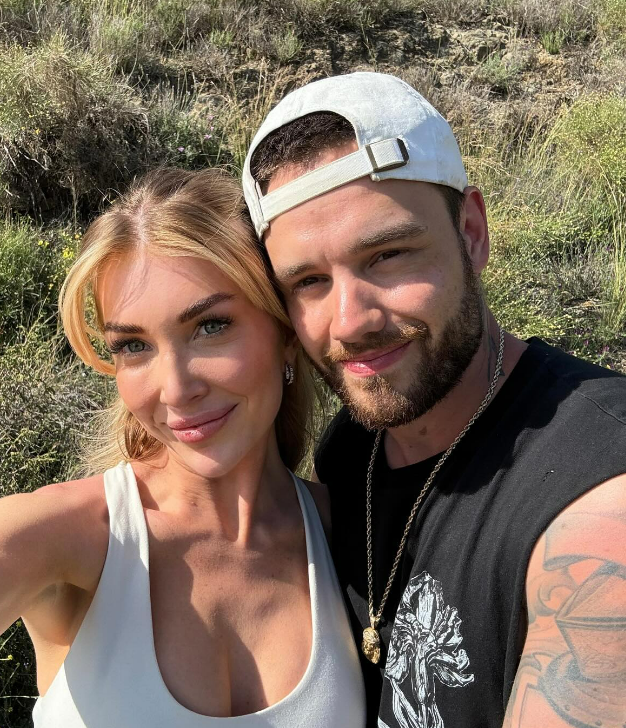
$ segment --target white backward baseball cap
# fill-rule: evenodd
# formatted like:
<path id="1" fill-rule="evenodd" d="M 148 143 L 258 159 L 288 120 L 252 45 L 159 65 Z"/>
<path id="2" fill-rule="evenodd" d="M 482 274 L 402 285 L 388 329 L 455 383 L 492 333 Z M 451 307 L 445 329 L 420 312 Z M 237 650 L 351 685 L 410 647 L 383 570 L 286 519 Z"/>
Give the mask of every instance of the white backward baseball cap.
<path id="1" fill-rule="evenodd" d="M 245 198 L 257 233 L 260 239 L 272 220 L 281 214 L 309 200 L 367 175 L 375 182 L 387 179 L 400 179 L 429 182 L 448 186 L 463 192 L 468 183 L 459 148 L 450 126 L 429 102 L 404 81 L 391 75 L 368 72 L 359 72 L 322 79 L 306 85 L 288 94 L 268 115 L 253 139 L 245 161 L 242 181 Z M 274 131 L 297 119 L 316 112 L 333 112 L 347 119 L 354 128 L 358 151 L 308 172 L 264 196 L 250 170 L 250 161 L 261 142 Z"/>

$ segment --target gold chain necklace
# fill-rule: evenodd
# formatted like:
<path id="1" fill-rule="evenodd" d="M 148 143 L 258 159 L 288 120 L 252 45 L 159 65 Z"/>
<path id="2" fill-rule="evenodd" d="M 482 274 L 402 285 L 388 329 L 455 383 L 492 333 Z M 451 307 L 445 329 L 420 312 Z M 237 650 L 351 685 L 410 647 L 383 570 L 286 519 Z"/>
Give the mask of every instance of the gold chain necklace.
<path id="1" fill-rule="evenodd" d="M 496 388 L 502 366 L 504 347 L 504 331 L 500 328 L 499 350 L 493 377 L 485 397 L 472 417 L 453 442 L 443 454 L 433 469 L 420 492 L 413 506 L 403 533 L 381 601 L 378 611 L 374 613 L 373 590 L 372 525 L 371 505 L 372 481 L 373 467 L 382 436 L 383 430 L 377 431 L 373 449 L 370 459 L 367 474 L 366 512 L 367 516 L 367 564 L 369 612 L 370 626 L 364 629 L 362 645 L 362 650 L 366 658 L 375 665 L 380 659 L 380 637 L 377 629 L 407 540 L 410 529 L 420 504 L 428 491 L 435 477 L 449 456 L 485 409 L 492 398 Z"/>

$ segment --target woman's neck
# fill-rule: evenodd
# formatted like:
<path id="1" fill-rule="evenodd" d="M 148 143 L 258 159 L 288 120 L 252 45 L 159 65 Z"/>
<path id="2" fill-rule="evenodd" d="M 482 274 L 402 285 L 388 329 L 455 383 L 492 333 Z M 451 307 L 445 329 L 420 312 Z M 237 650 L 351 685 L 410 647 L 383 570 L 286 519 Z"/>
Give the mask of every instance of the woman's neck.
<path id="1" fill-rule="evenodd" d="M 211 477 L 195 472 L 178 456 L 168 449 L 158 460 L 148 463 L 133 463 L 144 507 L 159 511 L 178 521 L 199 524 L 209 533 L 246 548 L 253 548 L 263 543 L 275 529 L 298 524 L 301 520 L 297 497 L 290 474 L 280 458 L 274 437 L 250 452 L 230 470 Z"/>

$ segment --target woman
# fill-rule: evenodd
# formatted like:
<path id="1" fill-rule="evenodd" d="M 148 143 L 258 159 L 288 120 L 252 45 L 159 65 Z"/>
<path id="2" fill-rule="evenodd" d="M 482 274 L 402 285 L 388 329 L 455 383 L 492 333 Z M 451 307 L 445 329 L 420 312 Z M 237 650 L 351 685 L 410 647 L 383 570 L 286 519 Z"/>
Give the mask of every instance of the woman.
<path id="1" fill-rule="evenodd" d="M 291 726 L 358 728 L 364 725 L 363 691 L 357 657 L 317 510 L 307 487 L 290 473 L 303 456 L 310 403 L 307 371 L 285 313 L 266 275 L 234 181 L 215 171 L 159 170 L 93 223 L 84 237 L 83 248 L 64 285 L 60 305 L 66 334 L 79 357 L 102 373 L 114 374 L 120 396 L 91 460 L 104 474 L 2 499 L 0 509 L 0 632 L 22 614 L 35 646 L 41 696 L 34 709 L 35 726 L 49 728 L 201 728 L 227 717 L 232 727 Z M 100 358 L 103 343 L 113 359 Z"/>

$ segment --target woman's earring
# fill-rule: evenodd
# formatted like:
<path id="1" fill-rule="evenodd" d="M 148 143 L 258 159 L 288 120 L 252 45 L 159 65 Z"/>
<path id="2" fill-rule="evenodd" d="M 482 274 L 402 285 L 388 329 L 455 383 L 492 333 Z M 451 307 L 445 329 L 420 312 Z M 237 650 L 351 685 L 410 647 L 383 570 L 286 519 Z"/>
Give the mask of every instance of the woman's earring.
<path id="1" fill-rule="evenodd" d="M 293 382 L 295 377 L 294 376 L 294 370 L 293 366 L 289 363 L 286 363 L 285 368 L 285 377 L 287 385 L 291 385 Z"/>

